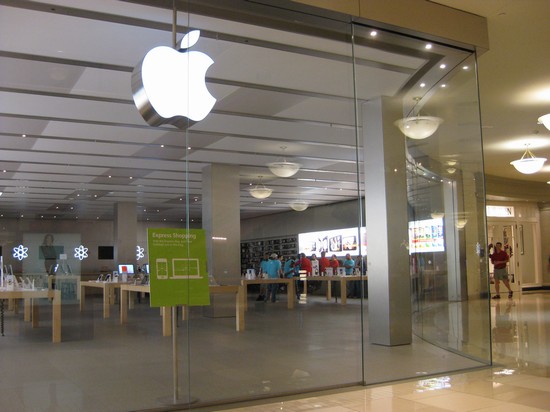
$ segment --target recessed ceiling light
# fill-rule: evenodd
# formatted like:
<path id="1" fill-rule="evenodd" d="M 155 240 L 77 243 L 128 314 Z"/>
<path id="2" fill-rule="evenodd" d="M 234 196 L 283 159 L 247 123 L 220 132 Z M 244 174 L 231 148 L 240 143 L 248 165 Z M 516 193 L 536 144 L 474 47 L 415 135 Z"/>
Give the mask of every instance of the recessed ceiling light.
<path id="1" fill-rule="evenodd" d="M 128 178 L 131 180 L 134 178 L 131 176 Z"/>
<path id="2" fill-rule="evenodd" d="M 371 37 L 376 37 L 377 35 L 377 31 L 373 30 L 369 33 Z"/>
<path id="3" fill-rule="evenodd" d="M 27 137 L 27 135 L 26 134 L 22 134 L 21 137 Z"/>
<path id="4" fill-rule="evenodd" d="M 442 64 L 438 67 L 440 67 L 440 69 L 445 69 L 447 67 L 446 64 Z"/>
<path id="5" fill-rule="evenodd" d="M 191 150 L 191 146 L 190 146 L 186 148 L 189 150 Z"/>
<path id="6" fill-rule="evenodd" d="M 432 44 L 429 43 L 425 45 L 425 49 L 429 50 L 432 49 L 433 45 L 432 47 Z"/>
<path id="7" fill-rule="evenodd" d="M 442 84 L 441 87 L 442 88 L 446 88 L 446 84 Z"/>
<path id="8" fill-rule="evenodd" d="M 108 178 L 112 178 L 111 174 L 110 176 L 109 174 Z"/>
<path id="9" fill-rule="evenodd" d="M 166 146 L 163 144 L 161 144 L 160 147 L 163 148 Z"/>
<path id="10" fill-rule="evenodd" d="M 425 83 L 421 83 L 420 86 L 422 88 L 423 88 L 427 85 Z"/>
<path id="11" fill-rule="evenodd" d="M 469 70 L 469 66 L 466 65 L 461 68 L 464 70 Z"/>

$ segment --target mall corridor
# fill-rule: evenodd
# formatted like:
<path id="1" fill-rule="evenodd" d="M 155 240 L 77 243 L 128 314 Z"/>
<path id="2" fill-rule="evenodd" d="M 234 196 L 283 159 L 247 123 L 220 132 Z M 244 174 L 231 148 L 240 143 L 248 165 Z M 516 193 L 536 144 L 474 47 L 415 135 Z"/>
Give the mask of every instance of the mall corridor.
<path id="1" fill-rule="evenodd" d="M 491 312 L 494 367 L 451 375 L 433 376 L 360 389 L 355 388 L 321 393 L 308 396 L 281 398 L 269 403 L 247 403 L 246 406 L 218 408 L 210 410 L 251 411 L 316 411 L 320 412 L 377 411 L 414 411 L 433 412 L 437 411 L 516 412 L 550 411 L 550 348 L 547 344 L 550 339 L 550 292 L 529 292 L 509 300 L 491 301 Z"/>

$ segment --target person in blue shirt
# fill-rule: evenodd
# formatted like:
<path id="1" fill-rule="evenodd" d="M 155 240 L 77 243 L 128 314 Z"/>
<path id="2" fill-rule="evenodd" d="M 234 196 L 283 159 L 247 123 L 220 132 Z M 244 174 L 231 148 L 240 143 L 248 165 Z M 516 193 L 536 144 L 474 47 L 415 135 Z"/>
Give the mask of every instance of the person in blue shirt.
<path id="1" fill-rule="evenodd" d="M 284 265 L 283 273 L 284 277 L 288 278 L 292 278 L 294 275 L 295 267 L 295 263 L 294 259 L 291 258 L 293 257 L 289 257 L 286 261 Z"/>
<path id="2" fill-rule="evenodd" d="M 267 274 L 267 267 L 269 260 L 269 254 L 265 253 L 263 258 L 260 263 L 259 272 L 259 277 L 267 277 L 266 272 Z M 257 301 L 261 301 L 266 299 L 266 287 L 263 283 L 260 286 L 260 291 L 259 295 L 256 300 Z"/>
<path id="3" fill-rule="evenodd" d="M 346 254 L 346 258 L 344 262 L 343 263 L 344 269 L 345 267 L 345 272 L 346 276 L 350 276 L 354 274 L 353 273 L 355 265 L 355 261 L 352 259 L 350 253 Z"/>
<path id="4" fill-rule="evenodd" d="M 267 278 L 272 279 L 277 279 L 281 277 L 282 273 L 282 266 L 277 254 L 273 253 L 270 257 L 266 267 Z M 276 295 L 279 287 L 279 283 L 271 283 L 267 285 L 267 294 L 265 299 L 266 303 L 271 297 L 271 302 L 276 302 Z"/>

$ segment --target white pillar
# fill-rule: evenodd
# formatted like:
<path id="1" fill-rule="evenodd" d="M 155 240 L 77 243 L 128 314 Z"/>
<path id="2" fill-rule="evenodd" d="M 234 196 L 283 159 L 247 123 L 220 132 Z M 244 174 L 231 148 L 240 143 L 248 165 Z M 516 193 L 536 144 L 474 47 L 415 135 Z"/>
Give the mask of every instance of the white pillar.
<path id="1" fill-rule="evenodd" d="M 203 228 L 206 232 L 206 238 L 208 258 L 208 274 L 221 284 L 238 284 L 240 280 L 240 190 L 239 167 L 235 166 L 216 164 L 204 166 L 202 176 L 202 212 Z"/>
<path id="2" fill-rule="evenodd" d="M 127 263 L 136 264 L 137 227 L 137 216 L 136 203 L 130 202 L 122 202 L 115 205 L 114 216 L 115 261 L 115 263 Z"/>
<path id="3" fill-rule="evenodd" d="M 365 196 L 368 278 L 368 292 L 369 302 L 368 309 L 369 339 L 371 343 L 389 346 L 411 344 L 412 338 L 411 299 L 408 249 L 404 246 L 408 244 L 408 221 L 406 167 L 406 147 L 405 138 L 393 123 L 402 116 L 402 107 L 399 100 L 381 97 L 365 103 L 362 107 L 362 126 L 364 142 Z"/>

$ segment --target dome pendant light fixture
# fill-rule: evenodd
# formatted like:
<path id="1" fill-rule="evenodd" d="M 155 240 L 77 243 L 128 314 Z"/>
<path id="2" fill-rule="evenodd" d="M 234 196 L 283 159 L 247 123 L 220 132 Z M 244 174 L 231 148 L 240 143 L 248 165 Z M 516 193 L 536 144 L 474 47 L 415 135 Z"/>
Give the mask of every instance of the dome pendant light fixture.
<path id="1" fill-rule="evenodd" d="M 420 116 L 419 110 L 415 116 L 403 118 L 396 121 L 394 123 L 404 135 L 412 139 L 420 140 L 432 136 L 444 120 L 440 118 L 431 116 Z M 415 107 L 421 99 L 420 97 L 415 97 L 416 104 Z"/>
<path id="2" fill-rule="evenodd" d="M 296 211 L 300 211 L 300 212 L 305 210 L 309 207 L 309 203 L 307 201 L 303 200 L 296 200 L 292 202 L 291 201 L 290 206 L 291 208 Z"/>
<path id="3" fill-rule="evenodd" d="M 272 173 L 279 177 L 290 177 L 296 174 L 300 168 L 302 164 L 292 162 L 288 162 L 284 157 L 284 152 L 287 146 L 280 146 L 283 151 L 283 156 L 282 161 L 273 162 L 266 164 Z"/>
<path id="4" fill-rule="evenodd" d="M 539 124 L 543 124 L 549 131 L 550 129 L 550 113 L 549 113 L 538 118 L 538 122 Z"/>
<path id="5" fill-rule="evenodd" d="M 527 144 L 525 153 L 523 155 L 520 159 L 510 162 L 520 173 L 527 174 L 533 174 L 537 172 L 542 168 L 544 164 L 547 159 L 535 157 L 529 149 L 529 144 Z"/>
<path id="6" fill-rule="evenodd" d="M 256 185 L 248 189 L 250 194 L 255 198 L 259 199 L 263 199 L 267 198 L 272 194 L 273 190 L 267 187 L 261 183 L 262 176 L 259 176 L 260 182 Z"/>

